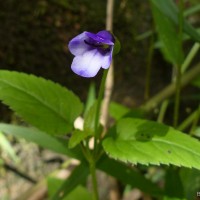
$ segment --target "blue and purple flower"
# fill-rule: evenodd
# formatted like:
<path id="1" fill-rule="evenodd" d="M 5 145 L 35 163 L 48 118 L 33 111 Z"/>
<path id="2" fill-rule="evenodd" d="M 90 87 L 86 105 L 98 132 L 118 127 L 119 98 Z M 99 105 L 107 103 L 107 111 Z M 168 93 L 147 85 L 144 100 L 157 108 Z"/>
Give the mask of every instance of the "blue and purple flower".
<path id="1" fill-rule="evenodd" d="M 108 69 L 110 65 L 112 60 L 112 56 L 114 45 L 115 40 L 113 36 L 109 31 L 105 30 L 101 31 L 96 34 L 89 32 L 84 32 L 80 34 L 74 38 L 70 41 L 68 46 L 70 51 L 75 57 L 73 60 L 71 67 L 74 73 L 75 73 L 83 77 L 93 77 L 97 74 L 100 69 L 101 68 Z"/>

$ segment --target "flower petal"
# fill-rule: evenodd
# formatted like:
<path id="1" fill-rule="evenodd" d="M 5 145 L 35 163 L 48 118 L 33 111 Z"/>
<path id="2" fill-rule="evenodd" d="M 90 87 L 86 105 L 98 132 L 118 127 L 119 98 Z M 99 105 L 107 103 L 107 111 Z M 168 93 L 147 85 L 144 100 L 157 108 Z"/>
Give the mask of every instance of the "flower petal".
<path id="1" fill-rule="evenodd" d="M 114 45 L 114 41 L 111 40 L 112 35 L 107 31 L 100 31 L 98 35 L 98 33 L 96 34 L 88 32 L 86 32 L 86 35 L 90 38 L 91 38 L 96 41 L 101 43 L 110 45 Z"/>
<path id="2" fill-rule="evenodd" d="M 112 51 L 107 53 L 103 56 L 103 57 L 101 61 L 101 67 L 105 69 L 108 69 L 111 63 L 112 59 Z"/>
<path id="3" fill-rule="evenodd" d="M 73 72 L 83 77 L 94 77 L 97 73 L 100 70 L 103 57 L 98 51 L 97 49 L 94 49 L 86 52 L 82 55 L 76 56 L 73 61 L 72 64 L 71 69 L 72 67 Z"/>
<path id="4" fill-rule="evenodd" d="M 113 42 L 113 46 L 115 41 L 115 40 L 113 36 L 109 31 L 103 30 L 99 32 L 98 31 L 97 35 L 103 38 L 106 38 L 112 42 Z"/>
<path id="5" fill-rule="evenodd" d="M 85 52 L 91 49 L 91 47 L 90 46 L 86 44 L 84 40 L 88 39 L 87 32 L 84 32 L 80 34 L 72 39 L 69 43 L 68 47 L 71 53 L 76 56 L 81 55 Z"/>

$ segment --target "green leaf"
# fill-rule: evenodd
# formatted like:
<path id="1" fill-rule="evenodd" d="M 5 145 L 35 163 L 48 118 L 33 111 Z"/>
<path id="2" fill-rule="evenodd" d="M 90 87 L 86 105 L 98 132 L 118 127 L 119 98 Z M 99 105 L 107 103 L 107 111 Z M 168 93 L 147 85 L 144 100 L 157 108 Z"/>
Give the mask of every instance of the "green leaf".
<path id="1" fill-rule="evenodd" d="M 66 200 L 79 200 L 77 199 L 84 200 L 93 200 L 93 196 L 92 195 L 85 187 L 81 186 L 77 186 L 74 190 L 70 192 L 68 196 L 63 199 Z"/>
<path id="2" fill-rule="evenodd" d="M 103 146 L 108 155 L 113 158 L 122 161 L 129 163 L 136 164 L 138 163 L 147 165 L 149 164 L 153 164 L 157 165 L 164 164 L 168 165 L 171 164 L 179 166 L 191 167 L 195 168 L 200 169 L 200 145 L 199 141 L 187 135 L 168 126 L 154 122 L 138 119 L 129 118 L 125 118 L 120 120 L 117 124 L 116 131 L 112 128 L 112 135 L 104 139 Z"/>
<path id="3" fill-rule="evenodd" d="M 178 168 L 174 168 L 170 167 L 166 170 L 165 181 L 165 194 L 169 197 L 183 198 L 184 196 L 184 192 L 182 182 L 179 174 L 179 170 Z"/>
<path id="4" fill-rule="evenodd" d="M 69 148 L 73 148 L 77 145 L 83 140 L 92 134 L 89 133 L 91 132 L 87 132 L 79 130 L 74 130 L 76 131 L 73 131 L 72 135 L 69 141 L 68 146 Z"/>
<path id="5" fill-rule="evenodd" d="M 91 194 L 86 190 L 87 189 L 80 185 L 78 186 L 73 190 L 65 197 L 64 196 L 63 200 L 73 200 L 77 199 L 86 200 L 91 200 Z M 48 190 L 48 196 L 49 198 L 53 196 L 62 184 L 63 184 L 64 180 L 59 179 L 54 177 L 49 177 L 47 178 Z"/>
<path id="6" fill-rule="evenodd" d="M 186 198 L 189 199 L 193 199 L 197 196 L 197 192 L 200 192 L 200 171 L 195 169 L 181 168 L 180 171 L 180 175 L 183 185 L 185 193 Z"/>
<path id="7" fill-rule="evenodd" d="M 48 177 L 47 178 L 48 193 L 48 198 L 53 196 L 64 181 L 64 180 L 56 178 L 57 177 L 50 176 Z"/>
<path id="8" fill-rule="evenodd" d="M 72 153 L 74 152 L 69 151 L 66 147 L 55 138 L 43 132 L 36 129 L 26 127 L 22 127 L 8 124 L 0 123 L 0 131 L 4 132 L 4 133 L 12 135 L 19 138 L 23 138 L 28 141 L 31 142 L 33 142 L 43 147 L 62 154 L 68 155 L 73 157 L 77 157 Z"/>
<path id="9" fill-rule="evenodd" d="M 171 0 L 164 1 L 160 0 L 150 0 L 150 1 L 162 14 L 166 16 L 171 20 L 177 25 L 179 24 L 178 11 L 178 9 L 174 2 Z M 200 42 L 200 35 L 185 19 L 183 23 L 183 28 L 184 32 L 188 34 L 192 39 L 198 42 Z"/>
<path id="10" fill-rule="evenodd" d="M 79 99 L 72 92 L 61 86 L 49 80 L 44 79 L 33 75 L 28 75 L 23 73 L 13 72 L 2 70 L 0 72 L 0 100 L 1 100 L 12 109 L 26 121 L 40 129 L 48 133 L 55 135 L 60 134 L 64 134 L 72 130 L 74 121 L 77 116 L 79 116 L 82 110 L 82 105 Z"/>
<path id="11" fill-rule="evenodd" d="M 144 192 L 149 194 L 155 197 L 158 196 L 160 196 L 164 194 L 162 190 L 155 184 L 153 183 L 142 175 L 140 172 L 133 168 L 125 165 L 121 163 L 114 160 L 110 159 L 105 156 L 97 163 L 97 168 L 116 178 L 122 182 L 122 183 L 131 185 L 133 188 L 137 188 Z"/>
<path id="12" fill-rule="evenodd" d="M 181 44 L 182 41 L 180 40 L 179 35 L 177 32 L 177 28 L 171 19 L 163 13 L 152 3 L 152 7 L 154 18 L 159 36 L 163 46 L 163 51 L 165 56 L 167 60 L 174 64 L 181 65 L 183 61 L 183 54 Z"/>
<path id="13" fill-rule="evenodd" d="M 89 169 L 86 163 L 82 162 L 81 163 L 81 164 L 74 169 L 69 177 L 63 183 L 58 189 L 51 199 L 52 200 L 61 200 L 71 192 L 72 190 L 85 181 L 89 173 Z"/>

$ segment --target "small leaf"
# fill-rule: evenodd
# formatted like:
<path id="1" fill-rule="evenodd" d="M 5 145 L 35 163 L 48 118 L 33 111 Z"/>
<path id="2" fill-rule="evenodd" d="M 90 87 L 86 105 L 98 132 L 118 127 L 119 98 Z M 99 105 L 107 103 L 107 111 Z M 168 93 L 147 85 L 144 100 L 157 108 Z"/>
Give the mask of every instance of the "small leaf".
<path id="1" fill-rule="evenodd" d="M 120 120 L 117 124 L 116 130 L 112 129 L 111 135 L 103 140 L 103 146 L 107 154 L 111 157 L 118 160 L 134 164 L 140 163 L 146 165 L 153 164 L 157 165 L 164 164 L 168 165 L 171 164 L 179 166 L 191 167 L 195 168 L 200 169 L 200 145 L 199 141 L 168 126 L 154 122 L 138 119 L 129 118 L 125 118 Z"/>
<path id="2" fill-rule="evenodd" d="M 170 167 L 166 170 L 165 181 L 165 194 L 169 197 L 173 197 L 180 198 L 180 199 L 184 197 L 184 192 L 182 182 L 180 178 L 179 169 Z"/>
<path id="3" fill-rule="evenodd" d="M 66 196 L 76 187 L 85 181 L 89 173 L 89 169 L 86 163 L 82 162 L 81 163 L 81 164 L 74 169 L 69 177 L 63 183 L 58 189 L 51 199 L 52 200 L 61 200 Z"/>
<path id="4" fill-rule="evenodd" d="M 187 198 L 188 199 L 193 199 L 197 196 L 197 192 L 200 192 L 200 171 L 195 169 L 181 168 L 180 171 L 180 175 L 183 185 L 185 193 L 185 195 Z"/>
<path id="5" fill-rule="evenodd" d="M 84 120 L 84 132 L 86 132 L 91 135 L 93 135 L 95 130 L 94 131 L 95 127 L 95 122 L 96 112 L 97 102 L 94 102 L 94 103 L 90 108 L 86 114 Z"/>
<path id="6" fill-rule="evenodd" d="M 92 134 L 89 133 L 91 132 L 85 132 L 80 130 L 77 130 L 73 131 L 72 135 L 69 141 L 68 147 L 71 148 L 73 148 L 77 145 L 83 140 Z"/>
<path id="7" fill-rule="evenodd" d="M 1 100 L 12 109 L 26 121 L 40 129 L 44 131 L 53 135 L 64 134 L 72 130 L 74 121 L 80 114 L 82 110 L 82 104 L 77 96 L 75 96 L 72 92 L 61 86 L 49 80 L 44 79 L 33 75 L 29 75 L 22 73 L 6 71 L 7 70 L 0 70 L 0 100 Z"/>

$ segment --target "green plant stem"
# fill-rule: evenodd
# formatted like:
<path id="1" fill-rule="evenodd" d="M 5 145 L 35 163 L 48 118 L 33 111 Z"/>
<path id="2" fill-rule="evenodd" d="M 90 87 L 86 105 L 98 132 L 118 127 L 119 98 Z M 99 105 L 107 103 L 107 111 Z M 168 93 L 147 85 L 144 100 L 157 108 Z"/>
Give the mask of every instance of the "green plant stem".
<path id="1" fill-rule="evenodd" d="M 108 69 L 106 69 L 105 71 L 104 69 L 103 76 L 101 82 L 98 96 L 97 103 L 96 111 L 95 122 L 95 137 L 99 137 L 98 136 L 97 134 L 98 130 L 100 115 L 101 103 L 103 98 L 105 85 L 106 79 L 108 73 Z"/>
<path id="2" fill-rule="evenodd" d="M 99 196 L 98 192 L 97 183 L 96 172 L 95 161 L 93 160 L 91 160 L 89 164 L 90 164 L 90 171 L 92 179 L 93 191 L 94 200 L 99 200 Z"/>
<path id="3" fill-rule="evenodd" d="M 176 128 L 181 131 L 185 130 L 188 126 L 190 126 L 197 116 L 198 112 L 199 112 L 199 108 L 193 112 Z"/>
<path id="4" fill-rule="evenodd" d="M 195 43 L 188 54 L 183 63 L 181 67 L 181 73 L 184 73 L 185 71 L 189 66 L 191 62 L 197 53 L 200 47 L 200 44 L 199 43 Z"/>
<path id="5" fill-rule="evenodd" d="M 83 154 L 88 162 L 89 160 L 90 162 L 91 156 L 91 154 L 88 146 L 88 144 L 86 148 L 84 144 L 82 143 L 84 142 L 81 142 L 81 147 Z"/>
<path id="6" fill-rule="evenodd" d="M 154 96 L 150 99 L 143 105 L 141 107 L 144 111 L 149 112 L 153 109 L 157 107 L 162 101 L 174 94 L 176 90 L 175 83 L 171 83 L 160 92 Z M 199 75 L 200 75 L 200 63 L 199 63 L 190 70 L 182 76 L 181 81 L 181 87 L 183 87 L 190 83 L 195 78 Z"/>
<path id="7" fill-rule="evenodd" d="M 101 145 L 97 142 L 99 138 L 98 128 L 99 129 L 100 118 L 101 104 L 103 98 L 105 85 L 106 79 L 108 73 L 108 69 L 106 70 L 104 70 L 103 75 L 101 82 L 99 91 L 98 95 L 96 111 L 94 126 L 95 130 L 94 143 L 94 147 L 93 152 L 95 152 L 91 155 L 90 156 L 89 162 L 90 168 L 90 172 L 92 177 L 92 181 L 93 189 L 94 200 L 99 200 L 98 190 L 97 186 L 96 169 L 96 159 L 98 155 L 97 154 L 98 145 Z"/>
<path id="8" fill-rule="evenodd" d="M 165 100 L 165 102 L 164 100 L 161 106 L 157 121 L 157 122 L 162 123 L 167 109 L 169 102 L 169 100 Z"/>
<path id="9" fill-rule="evenodd" d="M 187 17 L 190 15 L 196 14 L 195 13 L 200 11 L 200 4 L 198 5 L 198 4 L 191 7 L 185 11 L 184 12 L 184 16 Z"/>
<path id="10" fill-rule="evenodd" d="M 108 73 L 108 69 L 106 69 L 105 71 L 104 69 L 103 75 L 100 86 L 97 102 L 96 112 L 95 119 L 95 130 L 94 145 L 94 157 L 95 157 L 97 152 L 96 152 L 98 148 L 97 147 L 97 142 L 100 136 L 98 132 L 99 125 L 100 121 L 100 115 L 101 107 L 101 103 L 103 98 L 105 86 L 106 78 Z"/>
<path id="11" fill-rule="evenodd" d="M 196 113 L 195 119 L 193 121 L 191 128 L 189 132 L 190 135 L 193 135 L 196 127 L 197 127 L 198 121 L 199 121 L 200 113 L 200 105 L 199 105 L 197 110 Z"/>

